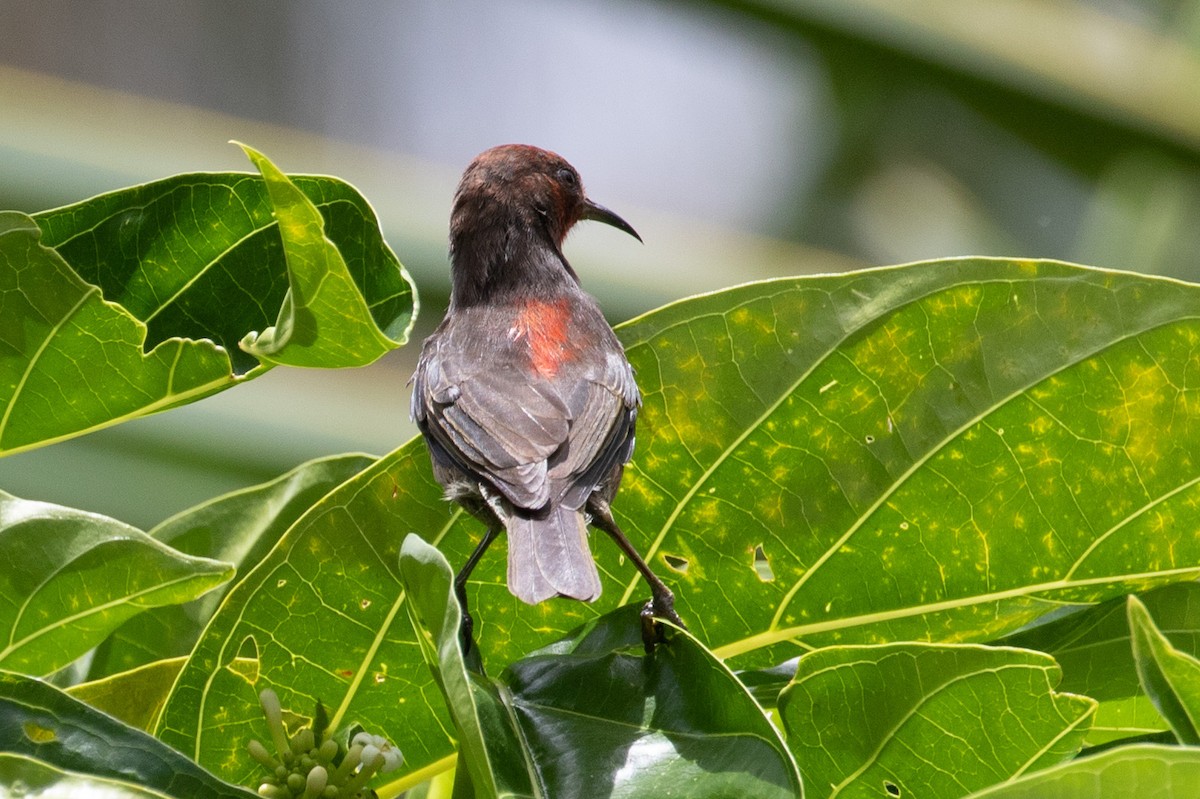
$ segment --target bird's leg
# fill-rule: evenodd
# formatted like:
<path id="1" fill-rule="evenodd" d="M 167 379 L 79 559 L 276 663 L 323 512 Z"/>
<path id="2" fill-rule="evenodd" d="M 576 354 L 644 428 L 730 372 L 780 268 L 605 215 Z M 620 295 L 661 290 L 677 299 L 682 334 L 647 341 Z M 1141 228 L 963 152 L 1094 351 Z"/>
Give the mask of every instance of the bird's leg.
<path id="1" fill-rule="evenodd" d="M 641 613 L 643 642 L 647 652 L 652 652 L 656 644 L 664 641 L 663 626 L 655 622 L 655 615 L 686 629 L 685 625 L 674 609 L 674 594 L 651 569 L 629 541 L 614 520 L 608 503 L 593 497 L 589 507 L 592 517 L 592 524 L 609 535 L 632 562 L 650 587 L 652 598 L 643 608 Z"/>
<path id="2" fill-rule="evenodd" d="M 468 609 L 468 602 L 466 590 L 466 585 L 470 575 L 490 545 L 498 535 L 502 527 L 498 522 L 491 522 L 479 543 L 455 578 L 454 585 L 455 594 L 459 602 L 462 614 L 462 622 L 460 630 L 460 639 L 464 654 L 469 652 L 472 645 L 473 619 Z"/>

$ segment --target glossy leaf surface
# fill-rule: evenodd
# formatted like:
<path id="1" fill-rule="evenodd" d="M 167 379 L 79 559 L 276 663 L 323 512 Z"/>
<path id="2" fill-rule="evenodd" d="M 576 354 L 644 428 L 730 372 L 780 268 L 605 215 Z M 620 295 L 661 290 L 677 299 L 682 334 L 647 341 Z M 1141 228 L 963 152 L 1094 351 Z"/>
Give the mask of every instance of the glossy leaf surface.
<path id="1" fill-rule="evenodd" d="M 140 786 L 132 782 L 111 778 L 101 778 L 65 770 L 28 756 L 0 752 L 0 785 L 8 786 L 11 796 L 63 797 L 102 796 L 106 799 L 173 799 L 166 794 Z"/>

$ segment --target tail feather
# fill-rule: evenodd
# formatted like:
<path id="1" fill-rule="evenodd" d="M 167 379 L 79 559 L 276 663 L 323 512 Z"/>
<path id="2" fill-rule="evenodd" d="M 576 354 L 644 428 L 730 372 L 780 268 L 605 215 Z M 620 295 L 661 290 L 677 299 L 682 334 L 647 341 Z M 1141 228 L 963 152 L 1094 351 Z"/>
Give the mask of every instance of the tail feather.
<path id="1" fill-rule="evenodd" d="M 534 518 L 513 514 L 507 520 L 508 544 L 508 588 L 516 597 L 529 604 L 535 604 L 558 595 L 589 602 L 597 599 L 601 592 L 598 571 L 590 550 L 584 517 L 579 511 L 559 506 L 553 508 L 545 518 Z"/>

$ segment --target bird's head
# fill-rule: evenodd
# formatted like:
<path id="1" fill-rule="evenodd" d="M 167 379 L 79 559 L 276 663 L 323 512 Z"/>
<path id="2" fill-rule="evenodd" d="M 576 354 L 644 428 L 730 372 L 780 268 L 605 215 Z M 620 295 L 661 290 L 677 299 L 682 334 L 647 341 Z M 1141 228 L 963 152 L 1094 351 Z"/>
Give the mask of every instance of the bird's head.
<path id="1" fill-rule="evenodd" d="M 562 242 L 569 231 L 578 221 L 589 219 L 607 223 L 641 240 L 632 227 L 615 213 L 587 198 L 577 171 L 558 154 L 527 145 L 502 145 L 483 152 L 466 168 L 455 195 L 450 227 L 450 247 L 453 288 L 451 298 L 451 309 L 513 296 L 552 293 L 568 281 L 578 284 L 578 278 L 561 252 Z"/>
<path id="2" fill-rule="evenodd" d="M 491 148 L 477 156 L 464 172 L 456 193 L 451 221 L 451 242 L 494 229 L 518 230 L 532 236 L 544 236 L 557 250 L 573 225 L 584 219 L 604 222 L 641 240 L 635 230 L 617 214 L 587 198 L 578 172 L 562 157 L 552 152 L 528 145 L 510 144 Z"/>

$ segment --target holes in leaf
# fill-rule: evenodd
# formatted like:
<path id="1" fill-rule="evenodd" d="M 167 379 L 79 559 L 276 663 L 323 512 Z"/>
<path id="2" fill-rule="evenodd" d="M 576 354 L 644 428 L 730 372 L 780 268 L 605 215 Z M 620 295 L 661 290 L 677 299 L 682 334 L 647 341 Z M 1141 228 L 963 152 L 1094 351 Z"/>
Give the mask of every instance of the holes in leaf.
<path id="1" fill-rule="evenodd" d="M 664 553 L 663 559 L 667 566 L 674 571 L 682 574 L 686 574 L 690 564 L 686 558 Z"/>
<path id="2" fill-rule="evenodd" d="M 875 443 L 875 437 L 869 434 L 865 436 L 865 443 L 869 445 Z"/>
<path id="3" fill-rule="evenodd" d="M 886 779 L 883 784 L 885 791 L 889 797 L 901 797 L 902 793 L 900 787 L 896 784 Z"/>
<path id="4" fill-rule="evenodd" d="M 775 578 L 773 571 L 762 544 L 758 544 L 754 549 L 754 554 L 753 567 L 760 581 L 765 582 L 772 582 Z"/>
<path id="5" fill-rule="evenodd" d="M 230 672 L 246 681 L 249 685 L 254 686 L 259 678 L 260 661 L 257 643 L 253 636 L 247 636 L 241 643 L 234 658 L 225 668 Z"/>

